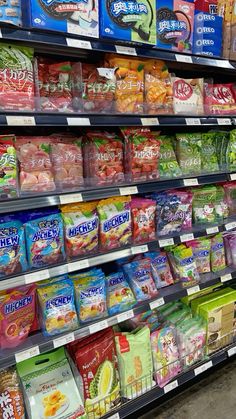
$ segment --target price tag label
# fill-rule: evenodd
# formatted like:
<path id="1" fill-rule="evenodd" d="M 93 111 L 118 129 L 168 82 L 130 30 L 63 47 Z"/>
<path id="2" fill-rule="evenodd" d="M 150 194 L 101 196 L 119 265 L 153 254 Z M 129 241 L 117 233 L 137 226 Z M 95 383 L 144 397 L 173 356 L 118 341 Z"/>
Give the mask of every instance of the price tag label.
<path id="1" fill-rule="evenodd" d="M 150 309 L 153 310 L 164 305 L 165 303 L 164 298 L 160 298 L 154 301 L 149 303 Z"/>
<path id="2" fill-rule="evenodd" d="M 72 262 L 68 264 L 68 272 L 72 272 L 78 270 L 85 269 L 89 267 L 89 260 L 87 259 L 83 259 L 85 260 L 75 261 L 77 262 Z"/>
<path id="3" fill-rule="evenodd" d="M 141 122 L 143 126 L 154 126 L 159 125 L 159 121 L 158 118 L 141 118 Z"/>
<path id="4" fill-rule="evenodd" d="M 192 57 L 190 56 L 180 54 L 176 54 L 175 57 L 177 62 L 189 63 L 192 64 L 193 62 Z"/>
<path id="5" fill-rule="evenodd" d="M 2 38 L 2 33 L 0 29 L 0 38 Z"/>
<path id="6" fill-rule="evenodd" d="M 236 228 L 236 222 L 233 222 L 225 224 L 225 228 L 227 232 L 228 231 Z"/>
<path id="7" fill-rule="evenodd" d="M 108 417 L 108 419 L 120 419 L 120 417 L 119 413 L 117 413 L 113 414 L 113 415 Z"/>
<path id="8" fill-rule="evenodd" d="M 92 334 L 99 331 L 104 329 L 108 327 L 108 321 L 106 320 L 104 320 L 89 326 L 89 330 L 90 334 Z"/>
<path id="9" fill-rule="evenodd" d="M 119 188 L 120 195 L 122 196 L 127 195 L 131 195 L 136 194 L 138 193 L 138 189 L 137 186 L 131 186 L 129 187 L 125 187 Z"/>
<path id="10" fill-rule="evenodd" d="M 191 295 L 196 293 L 200 291 L 200 287 L 199 286 L 195 286 L 190 288 L 189 288 L 186 290 L 188 295 Z"/>
<path id="11" fill-rule="evenodd" d="M 230 174 L 230 180 L 235 181 L 236 179 L 236 173 L 232 173 L 234 174 Z"/>
<path id="12" fill-rule="evenodd" d="M 236 354 L 236 346 L 228 350 L 228 356 L 230 357 Z"/>
<path id="13" fill-rule="evenodd" d="M 148 245 L 139 245 L 141 246 L 136 246 L 131 248 L 131 252 L 133 256 L 134 255 L 142 253 L 148 252 Z"/>
<path id="14" fill-rule="evenodd" d="M 67 124 L 70 126 L 89 126 L 91 125 L 90 120 L 89 118 L 81 117 L 77 118 L 76 116 L 76 118 L 68 117 L 67 120 Z"/>
<path id="15" fill-rule="evenodd" d="M 187 234 L 180 236 L 181 243 L 193 240 L 194 239 L 194 235 L 191 233 L 192 234 Z"/>
<path id="16" fill-rule="evenodd" d="M 116 45 L 115 46 L 116 52 L 119 54 L 121 54 L 137 56 L 137 53 L 135 48 L 131 47 Z"/>
<path id="17" fill-rule="evenodd" d="M 67 45 L 70 47 L 78 48 L 83 49 L 91 50 L 92 48 L 91 42 L 89 41 L 76 39 L 70 38 L 66 38 Z"/>
<path id="18" fill-rule="evenodd" d="M 184 186 L 198 186 L 199 182 L 198 184 L 198 179 L 196 178 L 192 178 L 190 179 L 185 179 L 183 180 Z"/>
<path id="19" fill-rule="evenodd" d="M 27 274 L 24 275 L 25 283 L 25 284 L 29 284 L 40 281 L 45 279 L 50 278 L 49 270 L 47 269 Z"/>
<path id="20" fill-rule="evenodd" d="M 117 320 L 118 324 L 120 322 L 122 322 L 134 317 L 134 313 L 133 310 L 129 310 L 129 311 L 122 313 L 118 314 L 117 316 Z"/>
<path id="21" fill-rule="evenodd" d="M 7 124 L 11 126 L 34 126 L 36 125 L 35 118 L 30 116 L 16 116 L 12 115 L 14 116 L 6 116 Z"/>
<path id="22" fill-rule="evenodd" d="M 185 118 L 186 124 L 192 126 L 197 126 L 201 125 L 201 120 L 198 118 Z"/>
<path id="23" fill-rule="evenodd" d="M 168 238 L 170 239 L 163 239 L 158 241 L 159 243 L 159 247 L 171 246 L 174 245 L 174 239 L 172 238 Z"/>
<path id="24" fill-rule="evenodd" d="M 21 362 L 38 355 L 40 354 L 39 348 L 38 346 L 34 346 L 34 347 L 28 349 L 24 351 L 16 353 L 15 356 L 16 363 Z"/>
<path id="25" fill-rule="evenodd" d="M 219 233 L 219 228 L 217 227 L 210 227 L 212 228 L 207 228 L 206 231 L 207 235 Z"/>
<path id="26" fill-rule="evenodd" d="M 55 348 L 57 348 L 65 345 L 69 343 L 74 341 L 75 339 L 74 333 L 70 333 L 65 336 L 60 337 L 53 340 L 54 349 Z"/>
<path id="27" fill-rule="evenodd" d="M 59 196 L 60 204 L 65 204 L 78 202 L 82 202 L 83 200 L 82 194 L 80 193 L 76 193 L 72 194 L 62 195 Z"/>
<path id="28" fill-rule="evenodd" d="M 218 125 L 231 125 L 232 123 L 230 118 L 218 118 L 217 121 Z"/>
<path id="29" fill-rule="evenodd" d="M 194 372 L 195 376 L 196 376 L 204 372 L 212 367 L 213 365 L 212 361 L 210 361 L 194 369 Z"/>
<path id="30" fill-rule="evenodd" d="M 164 387 L 164 392 L 165 394 L 173 390 L 178 387 L 178 380 L 176 380 L 168 384 Z"/>
<path id="31" fill-rule="evenodd" d="M 229 274 L 224 275 L 220 277 L 220 279 L 222 283 L 226 282 L 230 280 L 232 280 L 232 274 L 229 273 Z"/>

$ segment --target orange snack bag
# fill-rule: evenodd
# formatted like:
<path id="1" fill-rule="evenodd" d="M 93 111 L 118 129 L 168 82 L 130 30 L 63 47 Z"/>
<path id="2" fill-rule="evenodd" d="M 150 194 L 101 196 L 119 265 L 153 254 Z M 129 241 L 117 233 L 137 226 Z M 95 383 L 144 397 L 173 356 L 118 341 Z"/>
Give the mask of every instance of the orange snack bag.
<path id="1" fill-rule="evenodd" d="M 170 75 L 168 69 L 164 61 L 158 60 L 148 60 L 145 64 L 144 70 L 145 72 L 144 81 L 145 79 L 145 101 L 147 113 L 152 114 L 168 114 L 173 113 L 173 94 Z"/>
<path id="2" fill-rule="evenodd" d="M 0 419 L 10 418 L 13 419 L 22 419 L 25 417 L 24 412 L 24 405 L 23 398 L 22 394 L 20 390 L 19 382 L 15 368 L 8 368 L 0 371 L 0 401 L 1 399 L 0 407 Z"/>

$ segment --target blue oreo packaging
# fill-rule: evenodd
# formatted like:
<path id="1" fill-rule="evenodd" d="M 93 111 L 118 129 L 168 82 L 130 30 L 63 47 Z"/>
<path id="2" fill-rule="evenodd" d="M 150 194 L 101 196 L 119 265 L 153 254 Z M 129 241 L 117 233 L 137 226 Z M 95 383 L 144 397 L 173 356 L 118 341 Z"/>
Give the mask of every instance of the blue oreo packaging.
<path id="1" fill-rule="evenodd" d="M 17 26 L 21 26 L 22 25 L 21 12 L 21 0 L 3 0 L 5 1 L 1 1 L 0 10 L 0 22 L 3 22 L 12 24 Z"/>
<path id="2" fill-rule="evenodd" d="M 23 19 L 24 25 L 41 29 L 45 29 L 64 32 L 90 37 L 98 38 L 99 34 L 99 21 L 98 0 L 24 0 L 22 5 L 23 9 Z"/>

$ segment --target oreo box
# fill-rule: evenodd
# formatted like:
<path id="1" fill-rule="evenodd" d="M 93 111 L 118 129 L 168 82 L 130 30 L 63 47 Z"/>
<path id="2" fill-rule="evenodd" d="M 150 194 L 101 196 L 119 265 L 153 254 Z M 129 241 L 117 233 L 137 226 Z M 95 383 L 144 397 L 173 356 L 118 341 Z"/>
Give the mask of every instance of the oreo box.
<path id="1" fill-rule="evenodd" d="M 195 0 L 195 9 L 201 11 L 208 13 L 217 15 L 218 11 L 218 0 Z"/>
<path id="2" fill-rule="evenodd" d="M 190 1 L 176 0 L 157 0 L 157 47 L 168 49 L 181 52 L 191 52 L 192 50 L 194 26 L 194 17 L 195 7 L 194 2 Z"/>
<path id="3" fill-rule="evenodd" d="M 25 0 L 22 2 L 23 20 L 25 26 L 43 29 L 59 31 L 85 36 L 98 38 L 99 34 L 99 25 L 98 0 Z"/>
<path id="4" fill-rule="evenodd" d="M 156 0 L 100 0 L 100 6 L 99 10 L 100 14 L 100 36 L 116 40 L 120 40 L 145 43 L 146 44 L 156 44 Z"/>

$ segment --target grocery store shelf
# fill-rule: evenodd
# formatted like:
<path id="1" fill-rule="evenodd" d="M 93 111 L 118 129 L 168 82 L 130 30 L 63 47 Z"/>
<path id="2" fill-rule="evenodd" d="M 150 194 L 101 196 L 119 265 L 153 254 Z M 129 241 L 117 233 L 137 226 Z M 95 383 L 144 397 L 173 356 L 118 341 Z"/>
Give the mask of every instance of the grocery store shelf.
<path id="1" fill-rule="evenodd" d="M 73 332 L 53 337 L 46 337 L 40 332 L 28 338 L 26 342 L 19 347 L 0 351 L 0 369 L 14 364 L 23 358 L 27 359 L 39 353 L 44 353 L 55 348 L 66 344 L 80 338 L 88 336 L 98 331 L 114 325 L 131 318 L 136 315 L 151 309 L 152 310 L 161 306 L 167 303 L 195 293 L 202 289 L 219 283 L 220 281 L 226 283 L 236 278 L 236 270 L 231 268 L 226 268 L 226 269 L 213 275 L 213 273 L 201 275 L 201 280 L 198 285 L 187 288 L 183 287 L 181 283 L 179 283 L 160 289 L 156 299 L 136 304 L 138 305 L 132 309 L 114 316 L 103 319 L 80 328 Z"/>

